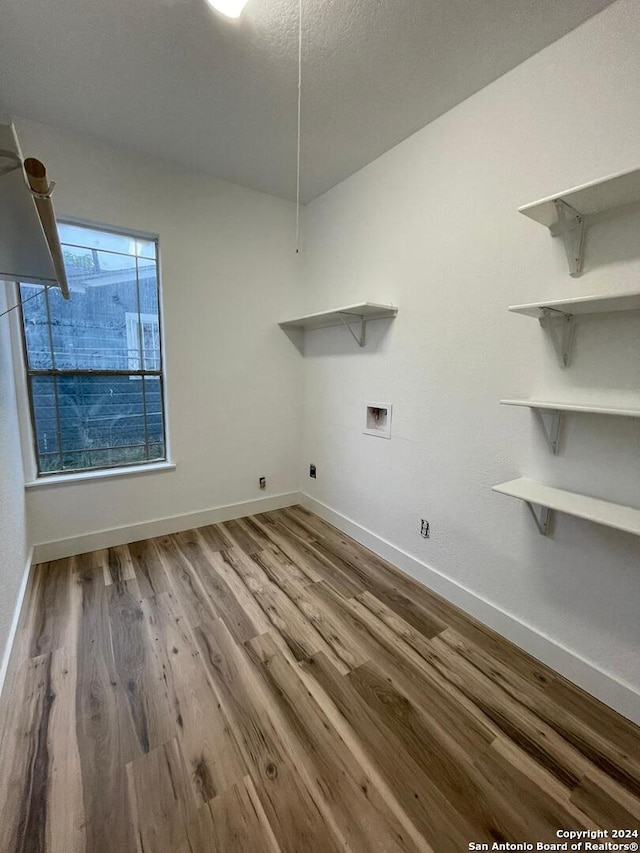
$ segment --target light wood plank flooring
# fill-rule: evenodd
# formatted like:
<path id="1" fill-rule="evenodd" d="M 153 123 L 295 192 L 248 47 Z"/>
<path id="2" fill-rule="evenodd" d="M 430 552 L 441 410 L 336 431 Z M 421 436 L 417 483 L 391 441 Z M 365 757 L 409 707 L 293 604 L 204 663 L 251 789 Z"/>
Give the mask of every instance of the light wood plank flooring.
<path id="1" fill-rule="evenodd" d="M 36 566 L 31 580 L 3 698 L 0 750 L 0 853 L 373 853 L 461 853 L 473 842 L 557 841 L 556 830 L 640 827 L 640 736 L 637 728 L 302 508 L 297 507 Z"/>

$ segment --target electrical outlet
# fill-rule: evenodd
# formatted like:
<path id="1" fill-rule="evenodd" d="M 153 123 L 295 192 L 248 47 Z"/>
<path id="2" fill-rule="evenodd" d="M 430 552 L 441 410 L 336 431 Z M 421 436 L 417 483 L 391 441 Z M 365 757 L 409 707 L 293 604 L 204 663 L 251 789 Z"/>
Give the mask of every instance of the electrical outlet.
<path id="1" fill-rule="evenodd" d="M 316 465 L 314 464 L 310 464 L 309 475 L 311 478 L 316 479 Z"/>
<path id="2" fill-rule="evenodd" d="M 426 539 L 430 537 L 430 527 L 429 522 L 425 519 L 421 519 L 421 526 L 420 533 L 422 537 Z"/>
<path id="3" fill-rule="evenodd" d="M 266 477 L 260 477 L 259 480 L 259 485 L 260 489 L 266 489 Z"/>

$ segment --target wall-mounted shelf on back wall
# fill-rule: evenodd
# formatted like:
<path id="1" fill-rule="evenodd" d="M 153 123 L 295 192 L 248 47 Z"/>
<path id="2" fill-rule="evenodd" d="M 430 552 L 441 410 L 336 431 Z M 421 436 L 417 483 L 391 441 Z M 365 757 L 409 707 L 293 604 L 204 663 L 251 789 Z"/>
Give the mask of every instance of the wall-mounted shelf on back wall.
<path id="1" fill-rule="evenodd" d="M 365 346 L 366 322 L 382 319 L 394 319 L 398 312 L 398 308 L 390 304 L 382 304 L 365 302 L 307 315 L 280 322 L 279 326 L 283 329 L 291 329 L 305 331 L 344 325 L 361 348 Z M 353 331 L 352 325 L 360 325 L 360 335 Z"/>
<path id="2" fill-rule="evenodd" d="M 548 228 L 553 236 L 558 236 L 563 240 L 571 277 L 578 277 L 582 271 L 585 229 L 589 218 L 603 212 L 640 202 L 640 167 L 599 179 L 523 206 L 519 208 L 519 212 Z"/>

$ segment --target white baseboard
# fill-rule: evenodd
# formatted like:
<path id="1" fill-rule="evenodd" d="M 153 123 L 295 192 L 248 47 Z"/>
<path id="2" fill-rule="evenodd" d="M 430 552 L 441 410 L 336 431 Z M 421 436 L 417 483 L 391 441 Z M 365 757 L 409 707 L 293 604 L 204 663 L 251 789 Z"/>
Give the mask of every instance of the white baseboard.
<path id="1" fill-rule="evenodd" d="M 0 695 L 2 694 L 10 657 L 16 635 L 23 604 L 34 559 L 34 549 L 32 546 L 29 550 L 26 563 L 16 601 L 11 626 L 7 637 L 0 667 Z"/>
<path id="2" fill-rule="evenodd" d="M 102 530 L 78 536 L 35 545 L 34 561 L 38 563 L 67 557 L 91 551 L 115 546 L 221 522 L 295 505 L 300 502 L 300 493 L 292 492 L 189 513 L 116 528 Z"/>
<path id="3" fill-rule="evenodd" d="M 517 646 L 624 716 L 640 725 L 640 695 L 632 686 L 625 683 L 515 617 L 502 610 L 494 604 L 432 568 L 361 525 L 303 492 L 300 497 L 301 505 L 313 512 L 397 567 L 410 576 L 509 640 Z"/>

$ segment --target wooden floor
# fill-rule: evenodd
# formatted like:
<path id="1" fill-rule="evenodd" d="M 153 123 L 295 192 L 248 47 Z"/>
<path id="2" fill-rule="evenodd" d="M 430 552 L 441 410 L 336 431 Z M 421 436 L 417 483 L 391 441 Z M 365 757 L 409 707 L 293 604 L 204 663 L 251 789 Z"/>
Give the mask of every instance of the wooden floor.
<path id="1" fill-rule="evenodd" d="M 34 570 L 4 694 L 0 748 L 0 853 L 278 853 L 467 852 L 470 843 L 558 841 L 557 829 L 640 828 L 640 730 L 423 588 L 315 516 L 298 507 L 41 565 Z"/>

